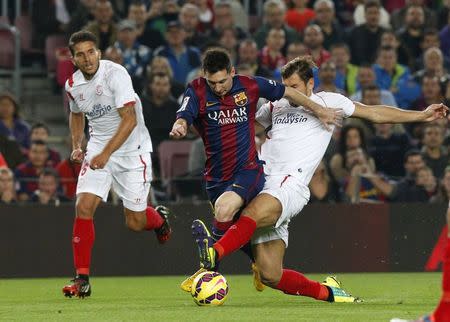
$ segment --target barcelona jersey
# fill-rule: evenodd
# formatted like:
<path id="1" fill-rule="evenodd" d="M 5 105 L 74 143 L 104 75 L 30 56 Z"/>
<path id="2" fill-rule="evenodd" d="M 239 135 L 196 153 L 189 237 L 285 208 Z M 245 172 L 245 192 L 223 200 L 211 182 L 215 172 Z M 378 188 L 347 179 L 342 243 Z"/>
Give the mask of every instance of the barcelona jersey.
<path id="1" fill-rule="evenodd" d="M 235 174 L 242 169 L 256 169 L 259 162 L 254 140 L 255 134 L 254 125 L 257 101 L 261 97 L 273 101 L 281 99 L 284 95 L 285 89 L 284 85 L 261 77 L 249 77 L 236 74 L 233 78 L 233 84 L 231 90 L 223 97 L 218 96 L 212 91 L 203 77 L 196 79 L 190 83 L 184 94 L 182 104 L 177 113 L 177 118 L 184 118 L 190 126 L 192 123 L 204 141 L 206 155 L 205 174 L 206 181 L 224 181 L 232 179 Z"/>

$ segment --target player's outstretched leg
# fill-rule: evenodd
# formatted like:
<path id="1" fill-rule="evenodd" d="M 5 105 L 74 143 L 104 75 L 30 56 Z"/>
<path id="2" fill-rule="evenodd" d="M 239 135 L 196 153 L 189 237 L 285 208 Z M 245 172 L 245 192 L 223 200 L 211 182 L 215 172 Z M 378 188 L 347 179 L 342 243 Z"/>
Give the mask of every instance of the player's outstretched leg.
<path id="1" fill-rule="evenodd" d="M 207 271 L 205 268 L 200 268 L 199 270 L 195 272 L 195 273 L 184 280 L 180 285 L 180 287 L 183 291 L 188 292 L 190 293 L 191 291 L 193 282 L 196 277 L 200 274 Z"/>
<path id="2" fill-rule="evenodd" d="M 200 260 L 200 267 L 209 270 L 215 270 L 216 264 L 216 252 L 214 248 L 213 249 L 214 240 L 206 226 L 202 221 L 197 219 L 193 221 L 192 227 L 192 234 L 198 248 Z"/>
<path id="3" fill-rule="evenodd" d="M 73 296 L 81 298 L 83 298 L 87 297 L 91 295 L 91 287 L 89 283 L 89 277 L 86 275 L 77 275 L 72 281 L 71 279 L 71 283 L 63 287 L 63 294 L 67 297 L 71 298 Z"/>

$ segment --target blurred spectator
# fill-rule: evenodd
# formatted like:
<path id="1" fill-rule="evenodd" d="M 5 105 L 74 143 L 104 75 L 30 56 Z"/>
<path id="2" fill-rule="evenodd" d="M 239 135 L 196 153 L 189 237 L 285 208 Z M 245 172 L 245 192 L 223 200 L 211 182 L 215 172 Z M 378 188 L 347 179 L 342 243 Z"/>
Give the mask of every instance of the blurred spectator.
<path id="1" fill-rule="evenodd" d="M 192 143 L 189 155 L 188 164 L 188 174 L 191 176 L 202 176 L 204 169 L 206 160 L 206 156 L 203 142 L 201 137 L 197 137 Z"/>
<path id="2" fill-rule="evenodd" d="M 77 5 L 73 13 L 72 13 L 69 25 L 67 29 L 67 34 L 71 34 L 82 29 L 83 26 L 87 25 L 90 21 L 94 19 L 94 13 L 95 7 L 97 0 L 80 0 Z M 73 1 L 67 1 L 70 3 L 76 3 Z"/>
<path id="3" fill-rule="evenodd" d="M 439 78 L 442 87 L 444 88 L 450 77 L 449 73 L 444 64 L 445 57 L 443 56 L 442 52 L 439 48 L 433 47 L 426 50 L 423 56 L 423 69 L 417 71 L 413 76 L 415 81 L 422 84 L 422 79 L 425 74 L 432 74 Z"/>
<path id="4" fill-rule="evenodd" d="M 164 38 L 161 32 L 157 30 L 150 28 L 147 24 L 147 13 L 146 6 L 145 2 L 137 0 L 133 0 L 130 4 L 128 8 L 128 14 L 127 19 L 134 21 L 136 26 L 137 40 L 140 44 L 144 45 L 152 49 L 154 49 L 165 44 Z"/>
<path id="5" fill-rule="evenodd" d="M 165 10 L 165 0 L 152 0 L 149 8 L 147 12 L 147 18 L 146 28 L 158 31 L 162 35 L 164 35 L 166 30 L 166 25 L 167 21 L 164 16 Z"/>
<path id="6" fill-rule="evenodd" d="M 76 163 L 70 160 L 70 158 L 66 158 L 59 163 L 56 169 L 60 178 L 62 191 L 65 197 L 71 200 L 75 199 L 76 193 L 76 189 L 78 177 L 81 169 L 81 163 Z"/>
<path id="7" fill-rule="evenodd" d="M 185 87 L 184 85 L 173 78 L 173 72 L 169 62 L 166 57 L 158 56 L 154 56 L 150 64 L 147 69 L 147 78 L 152 74 L 160 74 L 158 73 L 167 74 L 169 77 L 171 82 L 170 85 L 171 90 L 171 94 L 176 100 L 184 93 Z"/>
<path id="8" fill-rule="evenodd" d="M 416 177 L 416 185 L 418 188 L 420 194 L 421 190 L 423 192 L 425 197 L 424 200 L 417 200 L 420 201 L 429 201 L 431 197 L 432 197 L 437 194 L 437 181 L 436 177 L 433 173 L 432 168 L 431 170 L 428 166 L 418 170 Z"/>
<path id="9" fill-rule="evenodd" d="M 449 11 L 447 19 L 447 24 L 440 30 L 439 35 L 441 44 L 441 48 L 443 53 L 446 57 L 450 57 L 450 11 Z"/>
<path id="10" fill-rule="evenodd" d="M 238 50 L 238 65 L 244 64 L 249 66 L 252 70 L 252 74 L 256 76 L 260 76 L 269 78 L 273 75 L 268 69 L 261 65 L 258 55 L 258 50 L 256 42 L 253 39 L 249 38 L 240 42 Z"/>
<path id="11" fill-rule="evenodd" d="M 19 105 L 15 97 L 8 93 L 0 93 L 0 135 L 5 136 L 11 139 L 14 138 L 23 149 L 29 148 L 30 144 L 29 138 L 30 134 L 30 130 L 29 126 L 19 115 Z"/>
<path id="12" fill-rule="evenodd" d="M 233 15 L 232 6 L 230 2 L 219 2 L 215 5 L 214 10 L 215 17 L 214 24 L 214 28 L 210 32 L 209 37 L 212 39 L 218 39 L 224 30 L 231 27 L 234 31 L 237 39 L 242 40 L 247 38 L 247 33 L 243 29 L 239 27 L 235 24 Z"/>
<path id="13" fill-rule="evenodd" d="M 438 31 L 435 29 L 428 29 L 424 31 L 422 40 L 420 46 L 422 51 L 420 56 L 416 57 L 415 64 L 416 70 L 420 70 L 420 69 L 424 68 L 424 58 L 425 54 L 429 49 L 434 48 L 438 49 L 442 53 L 440 49 L 440 41 Z M 443 64 L 446 68 L 450 67 L 450 60 L 446 57 L 444 57 Z"/>
<path id="14" fill-rule="evenodd" d="M 151 56 L 151 48 L 141 44 L 137 40 L 137 35 L 136 26 L 133 20 L 122 20 L 117 27 L 118 31 L 117 40 L 114 45 L 115 47 L 120 49 L 123 59 L 123 65 L 127 70 L 132 80 L 135 91 L 140 93 L 143 87 L 144 72 L 148 63 L 150 62 Z"/>
<path id="15" fill-rule="evenodd" d="M 34 48 L 45 49 L 45 41 L 48 36 L 56 34 L 62 34 L 67 31 L 71 17 L 71 13 L 75 11 L 77 3 L 76 1 L 62 0 L 34 0 L 32 6 L 31 15 L 33 31 L 33 35 L 32 39 Z"/>
<path id="16" fill-rule="evenodd" d="M 444 171 L 450 160 L 447 147 L 443 146 L 444 138 L 444 130 L 438 124 L 430 123 L 425 127 L 423 135 L 422 144 L 422 155 L 426 165 L 432 169 L 434 175 L 439 179 L 443 177 Z"/>
<path id="17" fill-rule="evenodd" d="M 432 197 L 430 201 L 430 202 L 435 203 L 439 203 L 448 204 L 450 200 L 450 166 L 447 166 L 444 171 L 444 175 L 439 184 L 438 190 L 437 194 Z"/>
<path id="18" fill-rule="evenodd" d="M 368 155 L 367 150 L 364 132 L 359 126 L 347 125 L 342 128 L 341 135 L 338 145 L 338 153 L 332 156 L 330 163 L 330 169 L 331 173 L 336 181 L 341 182 L 350 175 L 351 166 L 348 162 L 348 151 L 354 151 L 360 148 L 364 155 Z M 372 158 L 368 158 L 367 162 L 372 169 L 375 169 L 375 163 Z"/>
<path id="19" fill-rule="evenodd" d="M 375 130 L 375 136 L 370 141 L 369 148 L 369 152 L 375 162 L 377 170 L 391 177 L 399 177 L 405 175 L 403 166 L 397 161 L 403 158 L 405 154 L 411 147 L 410 141 L 408 135 L 404 133 L 394 133 L 394 128 L 393 124 L 374 124 Z"/>
<path id="20" fill-rule="evenodd" d="M 16 194 L 15 185 L 14 175 L 11 169 L 7 168 L 0 168 L 0 204 L 8 204 L 15 203 L 17 202 L 17 198 Z"/>
<path id="21" fill-rule="evenodd" d="M 246 32 L 250 31 L 249 30 L 249 12 L 246 11 L 243 5 L 241 0 L 228 0 L 230 3 L 232 8 L 232 12 L 234 19 L 235 25 L 239 27 Z"/>
<path id="22" fill-rule="evenodd" d="M 357 0 L 356 2 L 358 3 L 355 8 L 353 15 L 353 19 L 356 26 L 361 25 L 366 23 L 364 0 Z M 380 13 L 379 26 L 385 28 L 385 29 L 389 29 L 391 28 L 390 23 L 390 15 L 382 5 L 380 5 Z"/>
<path id="23" fill-rule="evenodd" d="M 159 170 L 159 162 L 157 153 L 159 144 L 163 141 L 169 139 L 169 133 L 172 127 L 179 105 L 175 99 L 170 94 L 170 77 L 166 74 L 155 74 L 151 73 L 149 78 L 146 93 L 142 98 L 144 120 L 151 137 L 153 148 L 153 162 L 155 169 Z"/>
<path id="24" fill-rule="evenodd" d="M 345 92 L 349 95 L 353 95 L 357 89 L 357 83 L 358 67 L 350 63 L 351 56 L 349 47 L 343 43 L 338 43 L 331 46 L 331 58 L 336 66 L 336 78 L 335 83 L 338 88 Z"/>
<path id="25" fill-rule="evenodd" d="M 437 13 L 438 17 L 438 24 L 437 28 L 440 29 L 444 28 L 447 24 L 450 11 L 450 0 L 443 0 L 442 2 L 442 6 L 439 8 Z"/>
<path id="26" fill-rule="evenodd" d="M 309 184 L 310 196 L 309 203 L 335 203 L 340 201 L 339 188 L 336 184 L 331 178 L 325 164 L 323 159 L 316 169 L 313 175 Z"/>
<path id="27" fill-rule="evenodd" d="M 337 87 L 335 83 L 336 81 L 336 66 L 334 62 L 330 61 L 325 61 L 322 65 L 318 72 L 319 82 L 318 86 L 315 90 L 315 92 L 320 92 L 322 91 L 338 93 L 345 95 L 345 92 Z"/>
<path id="28" fill-rule="evenodd" d="M 335 17 L 335 7 L 333 1 L 329 0 L 319 0 L 314 2 L 314 10 L 316 14 L 315 19 L 311 21 L 311 24 L 317 24 L 321 28 L 324 38 L 323 45 L 326 50 L 330 50 L 331 46 L 334 44 L 342 42 L 344 39 L 344 34 L 343 30 L 341 26 Z"/>
<path id="29" fill-rule="evenodd" d="M 286 53 L 286 58 L 288 62 L 298 57 L 302 56 L 307 55 L 308 51 L 308 49 L 303 42 L 299 41 L 294 41 L 288 45 Z"/>
<path id="30" fill-rule="evenodd" d="M 30 201 L 36 203 L 43 205 L 48 205 L 59 206 L 61 202 L 66 202 L 71 201 L 60 193 L 59 178 L 58 173 L 54 169 L 50 168 L 46 168 L 42 170 L 39 176 L 38 183 L 38 188 L 31 197 Z"/>
<path id="31" fill-rule="evenodd" d="M 408 64 L 408 60 L 409 58 L 407 50 L 405 46 L 399 39 L 397 33 L 396 33 L 392 30 L 385 30 L 381 35 L 379 48 L 386 47 L 393 47 L 395 50 L 397 54 L 398 60 L 401 64 L 407 65 Z"/>
<path id="32" fill-rule="evenodd" d="M 112 61 L 118 64 L 123 65 L 124 61 L 124 59 L 122 51 L 119 47 L 111 46 L 105 50 L 104 55 L 103 54 L 104 59 Z"/>
<path id="33" fill-rule="evenodd" d="M 281 67 L 286 64 L 286 59 L 282 52 L 282 48 L 284 47 L 285 43 L 285 34 L 283 29 L 279 29 L 271 28 L 267 36 L 266 44 L 260 52 L 260 59 L 261 65 L 271 71 Z"/>
<path id="34" fill-rule="evenodd" d="M 415 62 L 417 58 L 421 55 L 421 49 L 420 45 L 423 38 L 424 22 L 424 12 L 422 6 L 415 6 L 413 5 L 408 8 L 406 12 L 405 23 L 404 27 L 398 31 L 398 36 L 401 43 L 405 46 L 407 54 L 407 61 L 401 63 L 405 64 L 411 68 L 415 68 Z"/>
<path id="35" fill-rule="evenodd" d="M 423 8 L 425 16 L 425 28 L 436 28 L 437 18 L 435 12 L 431 9 L 427 8 L 424 4 L 424 0 L 406 0 L 406 5 L 399 9 L 395 11 L 391 14 L 391 25 L 394 30 L 398 30 L 405 25 L 405 18 L 407 10 L 410 6 L 420 6 Z"/>
<path id="36" fill-rule="evenodd" d="M 88 23 L 83 29 L 87 30 L 93 33 L 97 37 L 98 41 L 98 48 L 103 52 L 110 46 L 114 44 L 117 39 L 117 27 L 113 20 L 114 13 L 112 5 L 110 1 L 106 0 L 105 1 L 97 0 L 94 10 L 94 14 L 95 20 Z"/>
<path id="37" fill-rule="evenodd" d="M 41 122 L 36 122 L 38 123 L 33 124 L 31 128 L 30 139 L 31 142 L 36 141 L 42 141 L 46 143 L 47 145 L 49 139 L 50 131 L 49 127 L 45 124 Z M 53 149 L 49 148 L 48 149 L 49 156 L 46 162 L 46 166 L 48 167 L 52 167 L 53 168 L 57 166 L 61 160 L 61 158 L 59 152 Z"/>
<path id="38" fill-rule="evenodd" d="M 199 31 L 201 32 L 205 32 L 209 30 L 213 27 L 214 16 L 213 7 L 213 1 L 205 0 L 187 0 L 186 3 L 190 3 L 197 6 L 199 10 Z"/>
<path id="39" fill-rule="evenodd" d="M 379 26 L 380 14 L 380 5 L 378 1 L 374 0 L 369 0 L 365 3 L 364 10 L 366 23 L 355 27 L 350 31 L 348 42 L 352 55 L 351 60 L 353 64 L 360 65 L 363 63 L 373 63 L 375 60 L 377 50 L 381 36 L 385 29 Z"/>
<path id="40" fill-rule="evenodd" d="M 310 25 L 305 28 L 304 34 L 304 45 L 308 48 L 308 52 L 312 57 L 316 65 L 320 68 L 321 64 L 329 59 L 330 59 L 331 55 L 328 51 L 323 48 L 323 40 L 324 40 L 322 31 L 318 25 Z"/>
<path id="41" fill-rule="evenodd" d="M 422 92 L 421 96 L 412 104 L 412 109 L 422 111 L 428 106 L 432 104 L 438 104 L 444 101 L 444 97 L 441 90 L 441 86 L 439 78 L 432 73 L 426 73 L 422 78 L 422 82 L 421 86 Z"/>
<path id="42" fill-rule="evenodd" d="M 20 185 L 18 199 L 21 201 L 29 200 L 28 199 L 37 188 L 37 180 L 40 174 L 45 167 L 49 155 L 48 151 L 48 147 L 44 141 L 33 141 L 29 150 L 28 157 L 28 161 L 21 164 L 17 167 L 15 172 L 15 176 L 18 181 Z"/>
<path id="43" fill-rule="evenodd" d="M 3 156 L 3 155 L 0 151 L 0 168 L 7 167 L 8 167 L 8 165 L 4 157 Z"/>
<path id="44" fill-rule="evenodd" d="M 21 151 L 20 147 L 17 142 L 14 138 L 7 137 L 3 135 L 0 135 L 0 152 L 8 165 L 12 170 L 19 164 L 25 161 L 25 155 Z"/>
<path id="45" fill-rule="evenodd" d="M 168 59 L 172 69 L 175 79 L 184 84 L 186 84 L 187 74 L 201 65 L 199 50 L 195 47 L 187 46 L 185 44 L 186 35 L 179 22 L 177 21 L 170 21 L 167 26 L 166 37 L 167 45 L 157 48 L 154 53 L 155 56 L 162 56 Z"/>
<path id="46" fill-rule="evenodd" d="M 309 0 L 292 0 L 292 8 L 288 9 L 286 13 L 285 20 L 287 24 L 294 29 L 300 34 L 302 33 L 310 21 L 314 19 L 316 15 L 315 11 L 307 7 Z"/>
<path id="47" fill-rule="evenodd" d="M 279 29 L 280 28 L 284 30 L 285 34 L 286 42 L 286 46 L 295 41 L 299 39 L 299 36 L 295 30 L 285 24 L 284 18 L 286 11 L 286 7 L 284 2 L 280 0 L 269 0 L 264 3 L 263 11 L 264 9 L 264 24 L 255 32 L 254 38 L 258 46 L 261 50 L 264 47 L 267 36 L 271 28 Z M 284 50 L 287 48 L 283 48 L 283 52 Z"/>
<path id="48" fill-rule="evenodd" d="M 227 28 L 223 29 L 219 37 L 219 46 L 227 50 L 230 56 L 232 64 L 235 65 L 237 61 L 237 51 L 238 41 L 235 30 L 234 28 Z"/>
<path id="49" fill-rule="evenodd" d="M 200 21 L 199 19 L 200 13 L 199 8 L 195 5 L 189 3 L 185 3 L 182 7 L 179 14 L 179 19 L 180 23 L 186 34 L 186 38 L 185 43 L 189 46 L 193 46 L 198 48 L 202 48 L 205 44 L 209 42 L 209 38 L 199 31 L 199 25 Z"/>
<path id="50" fill-rule="evenodd" d="M 405 108 L 409 108 L 411 104 L 420 94 L 420 88 L 417 83 L 414 82 L 410 74 L 408 67 L 401 65 L 397 63 L 397 55 L 393 47 L 381 47 L 378 53 L 377 64 L 374 65 L 374 69 L 376 74 L 376 79 L 378 86 L 382 89 L 389 90 L 393 93 L 398 106 Z"/>
<path id="51" fill-rule="evenodd" d="M 382 193 L 367 177 L 375 175 L 375 167 L 372 162 L 374 162 L 362 148 L 355 148 L 357 149 L 348 150 L 345 156 L 345 160 L 346 166 L 350 173 L 345 179 L 344 184 L 344 188 L 346 196 L 352 203 L 384 201 L 385 197 Z"/>

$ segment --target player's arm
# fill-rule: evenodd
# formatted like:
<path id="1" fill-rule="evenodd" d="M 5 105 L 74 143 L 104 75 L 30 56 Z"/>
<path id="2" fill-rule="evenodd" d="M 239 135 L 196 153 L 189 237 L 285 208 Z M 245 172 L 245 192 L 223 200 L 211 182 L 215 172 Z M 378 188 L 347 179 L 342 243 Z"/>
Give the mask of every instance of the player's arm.
<path id="1" fill-rule="evenodd" d="M 181 105 L 177 113 L 177 120 L 175 121 L 169 134 L 170 137 L 174 139 L 181 139 L 185 137 L 188 131 L 188 127 L 192 124 L 194 119 L 197 117 L 199 109 L 199 103 L 196 95 L 191 85 L 189 85 L 185 92 Z"/>
<path id="2" fill-rule="evenodd" d="M 445 117 L 448 111 L 448 107 L 443 104 L 435 104 L 429 105 L 424 111 L 413 111 L 403 110 L 395 107 L 384 105 L 366 105 L 355 101 L 355 110 L 352 116 L 368 120 L 377 123 L 395 123 L 418 122 L 428 122 Z"/>
<path id="3" fill-rule="evenodd" d="M 71 111 L 69 117 L 69 125 L 71 133 L 72 143 L 72 148 L 71 159 L 76 162 L 81 162 L 83 159 L 83 155 L 82 144 L 84 137 L 85 118 L 84 113 L 80 112 L 81 113 L 76 113 Z"/>
<path id="4" fill-rule="evenodd" d="M 121 147 L 122 145 L 128 138 L 137 124 L 136 111 L 135 113 L 134 103 L 131 103 L 118 109 L 118 112 L 121 118 L 121 121 L 118 128 L 116 132 L 103 149 L 102 153 L 109 156 L 115 151 Z"/>

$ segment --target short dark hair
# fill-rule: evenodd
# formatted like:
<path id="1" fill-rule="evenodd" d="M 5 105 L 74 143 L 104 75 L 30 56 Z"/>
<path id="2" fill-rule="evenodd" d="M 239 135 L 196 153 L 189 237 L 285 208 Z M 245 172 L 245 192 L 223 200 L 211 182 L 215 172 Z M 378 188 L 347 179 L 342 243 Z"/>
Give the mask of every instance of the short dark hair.
<path id="1" fill-rule="evenodd" d="M 69 48 L 72 55 L 74 55 L 74 46 L 81 42 L 83 42 L 90 41 L 94 43 L 97 48 L 98 41 L 97 37 L 92 33 L 89 31 L 85 30 L 81 30 L 72 34 L 69 40 Z"/>
<path id="2" fill-rule="evenodd" d="M 296 58 L 292 60 L 282 67 L 281 72 L 282 78 L 285 79 L 291 77 L 295 72 L 306 84 L 313 76 L 313 68 L 317 68 L 317 67 L 313 60 L 311 56 L 301 56 Z"/>
<path id="3" fill-rule="evenodd" d="M 31 132 L 36 129 L 41 128 L 45 129 L 48 134 L 50 134 L 50 130 L 48 126 L 45 123 L 41 122 L 37 122 L 33 124 L 31 128 Z"/>
<path id="4" fill-rule="evenodd" d="M 227 51 L 221 48 L 213 48 L 207 50 L 204 55 L 202 66 L 203 71 L 212 74 L 221 71 L 225 69 L 229 73 L 231 70 L 231 60 L 229 55 Z"/>
<path id="5" fill-rule="evenodd" d="M 44 168 L 40 174 L 39 177 L 47 176 L 51 176 L 55 178 L 56 182 L 59 183 L 59 180 L 60 178 L 58 173 L 55 169 L 51 168 L 47 168 L 49 167 L 45 168 Z"/>
<path id="6" fill-rule="evenodd" d="M 407 151 L 404 156 L 404 163 L 406 163 L 410 157 L 419 155 L 422 156 L 421 152 L 419 150 L 415 149 L 411 149 Z"/>
<path id="7" fill-rule="evenodd" d="M 380 87 L 374 84 L 371 84 L 362 88 L 362 97 L 365 97 L 365 94 L 370 91 L 376 91 L 381 92 Z"/>
<path id="8" fill-rule="evenodd" d="M 365 2 L 364 7 L 364 11 L 366 11 L 370 8 L 375 7 L 379 9 L 381 6 L 380 2 L 377 0 L 369 0 Z"/>

